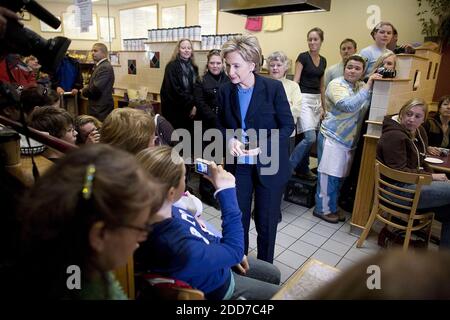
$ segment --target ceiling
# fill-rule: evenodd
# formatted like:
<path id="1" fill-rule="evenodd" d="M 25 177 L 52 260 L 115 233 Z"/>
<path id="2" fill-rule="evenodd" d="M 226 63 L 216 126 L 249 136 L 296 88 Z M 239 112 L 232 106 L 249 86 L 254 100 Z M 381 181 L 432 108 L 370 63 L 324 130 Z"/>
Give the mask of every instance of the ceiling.
<path id="1" fill-rule="evenodd" d="M 127 4 L 133 3 L 134 2 L 138 2 L 138 0 L 109 0 L 109 5 L 112 6 Z M 55 3 L 62 3 L 73 4 L 74 1 L 72 0 L 40 0 L 39 3 L 41 4 L 50 3 L 48 2 Z M 96 2 L 93 2 L 94 5 L 105 5 L 107 4 L 107 0 L 100 0 Z"/>

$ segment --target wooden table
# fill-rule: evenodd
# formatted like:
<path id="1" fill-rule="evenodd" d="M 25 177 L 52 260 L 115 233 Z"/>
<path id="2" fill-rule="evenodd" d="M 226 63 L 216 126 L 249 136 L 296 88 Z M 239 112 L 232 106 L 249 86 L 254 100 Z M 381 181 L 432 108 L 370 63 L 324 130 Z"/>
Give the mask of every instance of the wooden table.
<path id="1" fill-rule="evenodd" d="M 314 259 L 310 259 L 289 278 L 282 287 L 272 298 L 272 300 L 299 300 L 308 299 L 312 293 L 324 285 L 328 284 L 340 274 L 340 270 Z"/>
<path id="2" fill-rule="evenodd" d="M 450 173 L 450 154 L 448 155 L 443 157 L 439 156 L 430 156 L 428 157 L 437 158 L 442 160 L 445 161 L 441 164 L 428 163 L 431 168 L 435 171 L 439 172 Z"/>

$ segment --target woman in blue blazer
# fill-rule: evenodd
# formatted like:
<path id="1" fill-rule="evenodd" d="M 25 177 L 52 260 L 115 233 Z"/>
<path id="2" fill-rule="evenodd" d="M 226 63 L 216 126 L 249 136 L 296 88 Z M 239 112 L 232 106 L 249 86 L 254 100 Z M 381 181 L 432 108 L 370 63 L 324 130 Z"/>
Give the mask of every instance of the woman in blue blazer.
<path id="1" fill-rule="evenodd" d="M 225 137 L 226 149 L 226 161 L 227 169 L 235 175 L 239 207 L 242 212 L 242 220 L 244 228 L 245 253 L 248 253 L 248 235 L 250 223 L 253 193 L 255 194 L 254 211 L 254 217 L 257 234 L 257 258 L 273 263 L 273 258 L 277 227 L 277 223 L 279 219 L 282 194 L 290 174 L 288 147 L 289 137 L 294 129 L 294 121 L 282 83 L 276 80 L 262 77 L 257 74 L 262 58 L 261 51 L 257 38 L 250 35 L 233 37 L 222 48 L 222 53 L 226 63 L 226 70 L 231 82 L 220 87 L 218 100 L 219 104 L 218 125 Z"/>

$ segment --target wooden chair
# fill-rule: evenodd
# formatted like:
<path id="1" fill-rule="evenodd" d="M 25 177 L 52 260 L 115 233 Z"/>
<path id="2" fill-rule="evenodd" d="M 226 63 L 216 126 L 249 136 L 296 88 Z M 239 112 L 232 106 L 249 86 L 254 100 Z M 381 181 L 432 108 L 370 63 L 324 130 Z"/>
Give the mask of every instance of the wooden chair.
<path id="1" fill-rule="evenodd" d="M 375 220 L 377 219 L 394 228 L 406 231 L 403 246 L 403 250 L 407 251 L 412 232 L 429 227 L 427 242 L 428 245 L 431 234 L 431 228 L 434 218 L 434 212 L 421 213 L 417 213 L 417 207 L 422 186 L 430 184 L 432 180 L 432 176 L 404 172 L 389 168 L 377 160 L 375 166 L 375 184 L 374 201 L 371 213 L 367 224 L 357 243 L 358 248 L 362 246 L 370 231 Z M 414 190 L 398 186 L 393 184 L 393 181 L 412 185 L 416 185 Z M 386 212 L 387 218 L 381 214 Z M 396 217 L 396 221 L 392 221 L 392 217 Z"/>

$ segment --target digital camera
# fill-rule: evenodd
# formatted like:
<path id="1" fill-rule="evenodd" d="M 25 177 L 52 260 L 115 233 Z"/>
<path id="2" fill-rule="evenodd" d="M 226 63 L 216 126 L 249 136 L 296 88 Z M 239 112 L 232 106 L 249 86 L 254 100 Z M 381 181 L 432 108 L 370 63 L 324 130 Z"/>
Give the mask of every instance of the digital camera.
<path id="1" fill-rule="evenodd" d="M 395 78 L 396 76 L 396 70 L 391 69 L 387 69 L 383 67 L 377 69 L 377 73 L 381 74 L 383 78 Z"/>
<path id="2" fill-rule="evenodd" d="M 206 160 L 199 158 L 197 158 L 194 163 L 195 172 L 205 175 L 210 175 L 210 167 L 209 169 L 210 162 Z"/>

